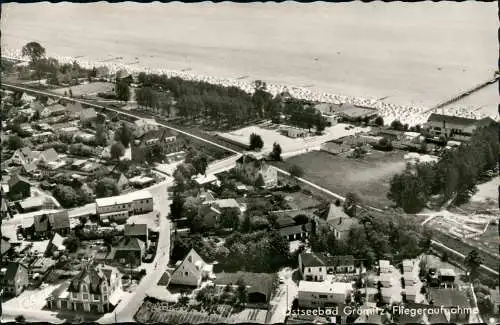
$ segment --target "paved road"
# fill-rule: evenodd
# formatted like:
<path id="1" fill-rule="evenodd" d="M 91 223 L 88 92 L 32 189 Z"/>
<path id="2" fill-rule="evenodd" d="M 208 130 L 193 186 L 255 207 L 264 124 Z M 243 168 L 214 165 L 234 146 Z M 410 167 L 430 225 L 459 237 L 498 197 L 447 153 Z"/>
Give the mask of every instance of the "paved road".
<path id="1" fill-rule="evenodd" d="M 279 290 L 276 296 L 270 303 L 271 306 L 270 311 L 271 315 L 266 323 L 271 324 L 275 324 L 284 323 L 287 315 L 291 308 L 293 303 L 293 300 L 298 297 L 298 285 L 294 282 L 292 277 L 294 270 L 287 268 L 281 271 L 277 274 L 284 279 L 284 283 L 279 285 Z"/>
<path id="2" fill-rule="evenodd" d="M 118 304 L 113 313 L 107 314 L 97 321 L 102 324 L 117 322 L 134 322 L 133 317 L 142 304 L 146 296 L 147 290 L 158 282 L 165 271 L 169 262 L 170 252 L 170 221 L 166 218 L 169 214 L 171 201 L 168 198 L 168 187 L 172 184 L 168 182 L 164 182 L 154 187 L 149 189 L 153 196 L 155 204 L 155 210 L 160 212 L 159 220 L 160 228 L 157 253 L 152 264 L 158 266 L 151 272 L 146 274 L 135 290 L 132 295 L 128 296 Z"/>

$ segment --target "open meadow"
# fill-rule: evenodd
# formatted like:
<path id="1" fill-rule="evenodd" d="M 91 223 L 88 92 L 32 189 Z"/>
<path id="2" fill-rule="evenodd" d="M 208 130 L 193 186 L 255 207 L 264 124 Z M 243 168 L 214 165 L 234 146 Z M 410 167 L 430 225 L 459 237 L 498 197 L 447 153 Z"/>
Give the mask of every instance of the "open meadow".
<path id="1" fill-rule="evenodd" d="M 99 93 L 103 93 L 110 92 L 114 91 L 114 84 L 105 82 L 92 82 L 70 87 L 64 87 L 53 90 L 53 92 L 63 95 L 65 92 L 69 92 L 70 88 L 74 97 L 87 96 L 97 95 Z"/>
<path id="2" fill-rule="evenodd" d="M 293 157 L 286 160 L 286 165 L 299 165 L 304 171 L 304 177 L 314 183 L 326 188 L 331 191 L 344 196 L 350 192 L 358 193 L 364 203 L 376 207 L 382 208 L 391 204 L 391 201 L 387 197 L 390 181 L 393 175 L 402 171 L 405 167 L 404 152 L 397 151 L 389 152 L 372 151 L 363 158 L 359 159 L 350 158 L 340 155 L 336 156 L 320 151 L 309 152 L 309 153 Z"/>

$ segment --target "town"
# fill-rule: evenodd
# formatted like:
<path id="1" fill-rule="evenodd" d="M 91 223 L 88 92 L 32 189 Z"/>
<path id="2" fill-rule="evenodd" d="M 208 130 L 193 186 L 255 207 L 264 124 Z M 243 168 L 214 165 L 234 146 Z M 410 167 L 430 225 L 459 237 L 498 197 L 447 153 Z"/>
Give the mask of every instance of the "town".
<path id="1" fill-rule="evenodd" d="M 406 125 L 398 120 L 386 121 L 377 108 L 346 103 L 324 103 L 299 99 L 286 92 L 273 96 L 262 81 L 256 81 L 253 94 L 234 88 L 160 75 L 84 67 L 75 62 L 68 65 L 48 56 L 40 43 L 30 42 L 22 50 L 27 61 L 2 58 L 1 246 L 2 320 L 21 322 L 44 321 L 54 323 L 72 322 L 267 323 L 331 322 L 331 318 L 315 311 L 336 308 L 335 323 L 479 323 L 500 315 L 498 292 L 498 207 L 495 187 L 491 199 L 477 200 L 477 192 L 487 192 L 498 179 L 498 128 L 495 119 L 459 117 L 433 111 L 422 125 Z"/>

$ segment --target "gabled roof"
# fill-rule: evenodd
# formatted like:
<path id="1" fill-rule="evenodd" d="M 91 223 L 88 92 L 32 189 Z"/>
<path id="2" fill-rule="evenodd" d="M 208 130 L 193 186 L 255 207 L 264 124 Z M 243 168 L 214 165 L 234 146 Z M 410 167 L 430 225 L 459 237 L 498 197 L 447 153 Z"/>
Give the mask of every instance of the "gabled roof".
<path id="1" fill-rule="evenodd" d="M 63 210 L 49 214 L 37 215 L 34 218 L 34 227 L 36 232 L 43 231 L 47 231 L 50 225 L 51 229 L 54 230 L 68 228 L 70 228 L 70 222 L 68 212 L 69 211 Z"/>
<path id="2" fill-rule="evenodd" d="M 429 117 L 427 121 L 428 122 L 444 122 L 466 126 L 472 125 L 478 122 L 478 120 L 474 119 L 467 118 L 455 116 L 432 113 Z"/>
<path id="3" fill-rule="evenodd" d="M 63 243 L 64 239 L 62 236 L 57 233 L 56 232 L 49 243 L 49 244 L 47 248 L 49 249 L 53 244 L 59 251 L 65 250 L 66 247 L 65 246 Z"/>
<path id="4" fill-rule="evenodd" d="M 18 262 L 8 262 L 8 264 L 6 268 L 7 269 L 4 277 L 7 281 L 14 280 L 14 279 L 20 268 L 24 268 L 27 270 L 26 266 Z"/>
<path id="5" fill-rule="evenodd" d="M 130 236 L 147 235 L 148 233 L 148 229 L 146 224 L 126 224 L 124 227 L 124 235 L 126 236 Z"/>
<path id="6" fill-rule="evenodd" d="M 342 205 L 338 206 L 337 206 L 333 203 L 331 203 L 329 207 L 327 218 L 327 221 L 331 221 L 336 220 L 340 218 L 345 219 L 350 218 L 344 211 Z"/>
<path id="7" fill-rule="evenodd" d="M 23 182 L 29 184 L 30 184 L 28 180 L 21 176 L 17 174 L 13 174 L 15 175 L 12 175 L 8 182 L 9 187 L 10 189 L 14 186 L 21 182 Z"/>
<path id="8" fill-rule="evenodd" d="M 24 157 L 29 159 L 30 158 L 35 158 L 37 156 L 35 152 L 34 152 L 28 147 L 24 147 L 17 150 L 15 150 L 24 156 Z"/>
<path id="9" fill-rule="evenodd" d="M 202 266 L 203 265 L 207 264 L 196 251 L 194 248 L 191 248 L 191 249 L 182 261 L 179 263 L 175 269 L 172 274 L 176 272 L 184 263 L 189 263 L 195 266 L 196 266 L 197 262 L 201 262 Z M 191 261 L 190 263 L 188 259 L 190 257 L 192 257 Z M 197 270 L 200 271 L 201 273 L 201 270 Z"/>
<path id="10" fill-rule="evenodd" d="M 83 106 L 80 103 L 76 102 L 74 103 L 68 103 L 66 107 L 67 110 L 72 113 L 79 113 L 84 110 Z"/>
<path id="11" fill-rule="evenodd" d="M 137 238 L 129 237 L 125 237 L 120 240 L 120 241 L 117 247 L 116 246 L 116 251 L 122 251 L 126 250 L 133 251 L 141 251 L 143 250 L 145 245 L 142 241 Z"/>
<path id="12" fill-rule="evenodd" d="M 55 150 L 54 148 L 49 148 L 40 153 L 40 158 L 44 159 L 45 161 L 50 162 L 55 161 L 59 159 L 59 155 L 58 154 Z"/>
<path id="13" fill-rule="evenodd" d="M 68 288 L 68 292 L 80 292 L 80 287 L 85 278 L 88 276 L 89 280 L 88 282 L 89 286 L 89 292 L 95 294 L 100 294 L 102 282 L 106 280 L 104 273 L 98 268 L 86 265 L 80 273 L 74 278 L 72 280 Z"/>

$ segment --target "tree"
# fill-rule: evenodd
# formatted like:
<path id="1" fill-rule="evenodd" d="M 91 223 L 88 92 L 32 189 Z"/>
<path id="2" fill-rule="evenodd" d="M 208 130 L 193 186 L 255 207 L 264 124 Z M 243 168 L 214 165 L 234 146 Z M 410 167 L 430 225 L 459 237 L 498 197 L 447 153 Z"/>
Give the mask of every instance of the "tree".
<path id="1" fill-rule="evenodd" d="M 101 146 L 106 146 L 107 142 L 107 138 L 106 126 L 105 128 L 104 124 L 98 123 L 96 127 L 96 131 L 95 140 L 96 145 Z M 103 115 L 98 115 L 98 117 L 101 116 Z"/>
<path id="2" fill-rule="evenodd" d="M 261 150 L 263 147 L 264 143 L 260 135 L 253 133 L 250 136 L 250 144 L 249 149 L 252 150 Z"/>
<path id="3" fill-rule="evenodd" d="M 54 189 L 53 191 L 53 195 L 60 204 L 65 208 L 69 208 L 77 206 L 81 199 L 74 189 L 71 186 L 63 185 L 58 184 Z"/>
<path id="4" fill-rule="evenodd" d="M 237 229 L 239 225 L 239 217 L 240 213 L 239 209 L 235 208 L 230 208 L 232 209 L 225 209 L 221 216 L 220 220 L 220 225 L 224 228 L 228 228 Z"/>
<path id="5" fill-rule="evenodd" d="M 95 193 L 98 198 L 106 197 L 115 196 L 119 194 L 119 190 L 114 179 L 107 177 L 106 177 L 99 180 L 96 185 Z"/>
<path id="6" fill-rule="evenodd" d="M 119 100 L 122 101 L 128 102 L 130 98 L 131 95 L 128 81 L 124 79 L 119 79 L 121 80 L 117 80 L 116 87 L 116 95 Z"/>
<path id="7" fill-rule="evenodd" d="M 37 42 L 32 41 L 23 46 L 21 52 L 23 54 L 21 55 L 27 57 L 25 56 L 30 57 L 32 63 L 35 63 L 43 57 L 45 56 L 45 48 L 43 47 Z"/>
<path id="8" fill-rule="evenodd" d="M 358 204 L 359 206 L 360 200 L 359 196 L 355 193 L 351 192 L 349 192 L 346 196 L 343 207 L 345 213 L 352 217 L 356 217 L 356 212 Z"/>
<path id="9" fill-rule="evenodd" d="M 115 141 L 119 141 L 123 144 L 125 148 L 128 148 L 131 141 L 132 141 L 133 137 L 133 133 L 129 126 L 123 122 L 120 128 L 116 130 L 115 137 Z"/>
<path id="10" fill-rule="evenodd" d="M 469 252 L 469 253 L 465 259 L 465 264 L 467 267 L 469 272 L 469 276 L 471 280 L 475 279 L 478 275 L 478 271 L 480 266 L 482 262 L 482 258 L 481 258 L 477 249 L 473 249 L 473 250 Z"/>
<path id="11" fill-rule="evenodd" d="M 236 291 L 239 305 L 244 306 L 247 302 L 247 288 L 245 283 L 243 279 L 241 278 L 236 281 L 237 289 Z"/>
<path id="12" fill-rule="evenodd" d="M 79 219 L 80 224 L 82 227 L 88 222 L 88 218 L 84 216 L 80 216 Z"/>
<path id="13" fill-rule="evenodd" d="M 68 249 L 68 251 L 73 253 L 77 251 L 80 245 L 80 241 L 77 237 L 73 236 L 70 236 L 63 241 L 63 245 Z"/>
<path id="14" fill-rule="evenodd" d="M 117 161 L 123 156 L 125 152 L 125 148 L 123 144 L 120 142 L 116 142 L 111 146 L 110 151 L 110 155 L 112 159 Z"/>
<path id="15" fill-rule="evenodd" d="M 200 153 L 202 154 L 197 155 L 194 157 L 193 157 L 191 162 L 197 174 L 205 174 L 208 166 L 208 158 L 205 153 Z"/>
<path id="16" fill-rule="evenodd" d="M 291 165 L 289 169 L 290 176 L 294 178 L 298 178 L 302 177 L 304 173 L 302 168 L 300 166 L 296 165 Z"/>
<path id="17" fill-rule="evenodd" d="M 259 187 L 264 187 L 265 185 L 265 181 L 262 175 L 263 174 L 259 174 L 255 181 L 254 186 Z"/>
<path id="18" fill-rule="evenodd" d="M 273 145 L 273 149 L 270 155 L 271 160 L 280 161 L 282 160 L 281 156 L 282 150 L 280 145 L 279 144 L 275 142 Z"/>
<path id="19" fill-rule="evenodd" d="M 398 120 L 393 120 L 395 121 L 392 121 L 390 126 L 392 130 L 402 131 L 404 128 L 403 124 Z"/>
<path id="20" fill-rule="evenodd" d="M 8 139 L 8 141 L 7 145 L 10 150 L 16 150 L 22 147 L 22 141 L 20 137 L 16 135 L 10 135 Z"/>
<path id="21" fill-rule="evenodd" d="M 183 214 L 184 199 L 183 198 L 179 193 L 175 193 L 172 202 L 170 206 L 171 218 L 175 220 L 176 219 L 182 218 Z"/>

